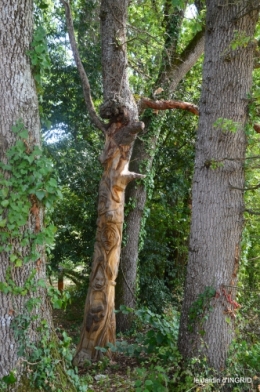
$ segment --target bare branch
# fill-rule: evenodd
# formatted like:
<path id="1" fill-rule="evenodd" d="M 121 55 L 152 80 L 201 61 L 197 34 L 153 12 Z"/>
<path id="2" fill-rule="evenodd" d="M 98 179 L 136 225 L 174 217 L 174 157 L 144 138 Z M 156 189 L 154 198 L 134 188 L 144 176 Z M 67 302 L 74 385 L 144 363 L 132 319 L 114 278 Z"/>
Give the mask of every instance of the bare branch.
<path id="1" fill-rule="evenodd" d="M 246 1 L 245 4 L 244 8 L 241 9 L 240 12 L 239 11 L 234 19 L 236 21 L 239 19 L 243 18 L 246 14 L 247 15 L 252 12 L 258 10 L 260 10 L 260 7 L 259 0 L 249 0 L 251 1 Z"/>
<path id="2" fill-rule="evenodd" d="M 196 115 L 199 115 L 199 110 L 197 106 L 193 104 L 186 102 L 170 100 L 156 100 L 156 101 L 146 98 L 141 98 L 139 105 L 141 110 L 141 111 L 145 109 L 150 108 L 156 110 L 178 109 L 180 109 L 188 111 Z"/>
<path id="3" fill-rule="evenodd" d="M 250 159 L 260 159 L 260 155 L 255 155 L 257 156 L 252 156 L 244 158 L 247 160 Z"/>
<path id="4" fill-rule="evenodd" d="M 256 159 L 260 159 L 260 155 L 256 155 L 258 156 L 251 156 L 243 158 L 235 157 L 236 158 L 224 157 L 220 159 L 216 159 L 216 160 L 214 159 L 210 161 L 206 161 L 209 163 L 213 162 L 216 163 L 220 163 L 226 161 L 242 161 Z"/>
<path id="5" fill-rule="evenodd" d="M 130 29 L 137 31 L 140 34 L 141 33 L 146 35 L 151 38 L 152 38 L 153 41 L 159 43 L 157 44 L 161 45 L 161 43 L 156 36 L 154 36 L 151 34 L 146 30 L 141 29 L 136 27 L 132 25 L 127 23 L 127 27 Z"/>
<path id="6" fill-rule="evenodd" d="M 137 62 L 130 58 L 128 58 L 128 62 L 129 64 L 128 66 L 138 73 L 142 75 L 146 79 L 152 79 L 152 77 L 147 74 L 142 70 L 141 71 L 140 64 L 137 63 Z"/>
<path id="7" fill-rule="evenodd" d="M 251 258 L 246 261 L 252 261 L 260 258 L 260 256 L 256 256 L 258 257 Z"/>
<path id="8" fill-rule="evenodd" d="M 133 172 L 129 172 L 129 171 L 121 175 L 121 181 L 126 184 L 127 184 L 132 181 L 136 179 L 144 179 L 146 176 L 145 175 Z"/>
<path id="9" fill-rule="evenodd" d="M 230 188 L 239 190 L 244 191 L 248 191 L 255 190 L 260 188 L 260 183 L 254 186 L 246 188 L 242 188 L 238 187 L 235 186 L 230 183 L 229 182 Z"/>
<path id="10" fill-rule="evenodd" d="M 205 33 L 205 27 L 203 27 L 201 31 L 196 34 L 186 47 L 181 54 L 177 56 L 178 55 L 172 53 L 170 57 L 174 60 L 163 70 L 161 72 L 155 85 L 160 87 L 166 85 L 168 92 L 175 91 L 180 81 L 184 78 L 187 73 L 195 64 L 204 51 Z"/>
<path id="11" fill-rule="evenodd" d="M 74 59 L 81 79 L 84 97 L 87 108 L 91 119 L 95 126 L 99 129 L 105 134 L 106 132 L 106 124 L 101 121 L 96 112 L 94 106 L 91 95 L 90 86 L 88 78 L 85 71 L 82 63 L 80 57 L 76 41 L 75 36 L 71 11 L 70 7 L 68 2 L 64 0 L 60 0 L 63 5 L 65 9 L 66 20 L 69 37 Z"/>
<path id="12" fill-rule="evenodd" d="M 153 100 L 148 98 L 142 97 L 139 102 L 139 111 L 141 112 L 146 109 L 149 108 L 159 111 L 160 110 L 175 109 L 179 109 L 188 111 L 198 116 L 199 116 L 199 110 L 198 106 L 191 103 L 181 101 L 167 100 Z M 254 130 L 258 133 L 260 133 L 260 124 L 254 124 Z M 230 159 L 232 158 L 224 158 L 221 160 L 236 160 L 239 158 Z M 260 156 L 256 156 L 254 157 L 249 157 L 245 159 L 254 159 L 259 157 Z"/>
<path id="13" fill-rule="evenodd" d="M 205 26 L 203 29 L 194 36 L 187 46 L 180 55 L 173 63 L 167 77 L 170 81 L 170 91 L 174 91 L 179 83 L 185 76 L 187 73 L 195 64 L 204 51 L 205 33 Z"/>

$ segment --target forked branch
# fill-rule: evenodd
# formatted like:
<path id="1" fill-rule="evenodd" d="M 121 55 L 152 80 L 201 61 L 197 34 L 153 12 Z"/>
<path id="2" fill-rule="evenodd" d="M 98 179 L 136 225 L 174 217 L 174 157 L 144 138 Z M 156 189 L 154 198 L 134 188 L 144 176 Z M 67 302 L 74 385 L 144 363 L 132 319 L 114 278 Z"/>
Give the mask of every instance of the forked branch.
<path id="1" fill-rule="evenodd" d="M 90 86 L 89 81 L 81 61 L 77 45 L 74 32 L 73 21 L 70 6 L 68 2 L 64 0 L 60 0 L 63 5 L 65 9 L 66 20 L 69 37 L 74 59 L 78 69 L 82 84 L 83 92 L 84 97 L 88 112 L 92 121 L 97 128 L 101 130 L 105 134 L 106 132 L 106 125 L 100 119 L 97 114 L 92 100 Z"/>

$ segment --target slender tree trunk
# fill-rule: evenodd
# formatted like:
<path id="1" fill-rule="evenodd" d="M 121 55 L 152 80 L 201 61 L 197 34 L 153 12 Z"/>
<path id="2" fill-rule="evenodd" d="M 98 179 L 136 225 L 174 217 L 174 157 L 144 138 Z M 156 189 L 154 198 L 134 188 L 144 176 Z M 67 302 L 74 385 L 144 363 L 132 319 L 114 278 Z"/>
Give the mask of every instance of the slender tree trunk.
<path id="1" fill-rule="evenodd" d="M 80 342 L 74 360 L 74 364 L 82 364 L 87 359 L 97 359 L 103 354 L 94 348 L 115 342 L 115 324 L 114 303 L 116 279 L 118 271 L 122 237 L 122 228 L 124 217 L 124 193 L 127 184 L 135 178 L 142 178 L 143 176 L 129 171 L 128 167 L 133 143 L 137 133 L 143 129 L 144 124 L 137 121 L 138 117 L 137 107 L 130 91 L 126 69 L 127 64 L 126 43 L 126 23 L 128 0 L 102 0 L 100 14 L 101 24 L 104 102 L 100 109 L 101 117 L 108 119 L 109 123 L 105 132 L 106 140 L 104 149 L 100 159 L 104 169 L 103 175 L 100 183 L 98 208 L 97 231 L 90 283 L 86 301 L 84 319 Z"/>
<path id="2" fill-rule="evenodd" d="M 116 310 L 122 305 L 130 307 L 135 307 L 134 296 L 136 286 L 137 270 L 137 265 L 139 249 L 139 242 L 140 232 L 147 195 L 147 189 L 143 183 L 139 184 L 130 184 L 126 190 L 126 200 L 130 200 L 134 205 L 125 220 L 126 225 L 125 234 L 127 243 L 122 250 L 116 293 Z M 165 92 L 171 95 L 175 92 L 180 81 L 184 78 L 186 74 L 195 64 L 204 51 L 204 29 L 193 37 L 193 39 L 187 46 L 180 57 L 175 54 L 176 44 L 176 34 L 174 35 L 173 42 L 166 42 L 167 52 L 166 58 L 159 75 L 154 90 L 159 87 L 163 87 Z M 139 138 L 135 141 L 132 158 L 130 165 L 131 170 L 136 171 L 144 170 L 144 174 L 150 173 L 153 164 L 154 152 L 156 150 L 160 136 L 160 127 L 151 131 L 152 117 L 144 114 L 143 119 L 147 135 L 151 134 L 150 138 L 146 135 L 147 141 L 145 142 Z M 129 329 L 131 325 L 131 317 L 121 312 L 117 314 L 117 330 L 123 332 Z"/>
<path id="3" fill-rule="evenodd" d="M 134 206 L 130 210 L 125 220 L 126 222 L 126 244 L 122 249 L 121 257 L 116 290 L 116 309 L 119 309 L 122 304 L 128 307 L 135 307 L 136 301 L 135 297 L 136 287 L 137 266 L 139 238 L 143 214 L 146 201 L 146 193 L 144 183 L 140 184 L 130 183 L 126 192 L 126 203 L 134 203 Z M 143 157 L 148 154 L 141 150 L 144 146 L 144 143 L 137 139 L 135 143 L 134 151 L 133 152 L 131 169 L 134 171 L 140 171 L 139 162 L 139 156 Z M 117 323 L 117 331 L 124 332 L 130 328 L 132 320 L 131 315 L 120 312 L 116 315 Z"/>
<path id="4" fill-rule="evenodd" d="M 233 336 L 235 315 L 237 307 L 235 300 L 235 290 L 230 287 L 236 285 L 239 262 L 241 236 L 243 227 L 243 209 L 244 163 L 246 146 L 245 125 L 247 119 L 248 101 L 252 78 L 254 43 L 253 36 L 258 15 L 258 11 L 250 11 L 250 1 L 227 2 L 216 0 L 207 0 L 207 9 L 205 55 L 199 125 L 196 149 L 195 169 L 193 181 L 192 218 L 188 265 L 185 292 L 180 326 L 179 347 L 181 353 L 186 358 L 202 354 L 206 356 L 213 367 L 220 370 L 224 368 L 229 345 Z M 206 295 L 206 287 L 212 287 L 216 293 L 215 298 Z M 196 300 L 199 298 L 204 298 L 204 311 Z M 243 38 L 247 37 L 246 43 L 242 43 Z M 208 310 L 209 304 L 214 309 Z"/>

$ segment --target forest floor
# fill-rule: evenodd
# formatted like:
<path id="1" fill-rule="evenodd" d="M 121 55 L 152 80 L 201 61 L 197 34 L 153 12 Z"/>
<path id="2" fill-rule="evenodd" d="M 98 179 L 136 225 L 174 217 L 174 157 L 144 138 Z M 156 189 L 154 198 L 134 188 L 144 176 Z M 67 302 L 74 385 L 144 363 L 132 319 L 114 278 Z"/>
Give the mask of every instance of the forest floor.
<path id="1" fill-rule="evenodd" d="M 174 390 L 171 383 L 171 389 L 165 388 L 154 388 L 152 373 L 157 366 L 156 357 L 141 355 L 139 358 L 127 356 L 118 352 L 114 353 L 113 360 L 109 360 L 105 355 L 100 361 L 87 363 L 84 367 L 78 369 L 80 377 L 85 381 L 88 386 L 87 392 L 128 392 L 143 391 L 143 390 L 156 392 L 161 391 Z M 236 344 L 240 351 L 238 358 L 244 364 L 246 374 L 253 375 L 254 385 L 253 391 L 260 391 L 260 386 L 258 381 L 260 380 L 259 365 L 259 327 L 259 312 L 260 298 L 258 295 L 255 301 L 253 297 L 247 305 L 242 308 L 243 315 L 240 327 L 240 331 L 241 337 Z M 70 283 L 66 285 L 66 289 L 71 293 L 71 301 L 65 310 L 61 309 L 54 309 L 53 314 L 54 323 L 61 341 L 63 330 L 72 340 L 73 348 L 75 348 L 79 340 L 83 315 L 85 299 L 85 289 L 80 292 Z M 147 336 L 147 329 L 143 325 L 140 330 L 140 326 L 133 330 L 131 335 L 123 336 L 117 336 L 117 341 L 123 340 L 129 344 L 135 343 L 135 339 L 139 332 Z M 178 387 L 178 391 L 205 390 L 199 388 L 191 382 L 191 386 L 186 388 L 187 385 L 182 383 L 182 379 L 174 377 Z M 165 364 L 161 370 L 161 374 L 166 371 L 172 379 L 174 367 L 172 365 L 168 368 L 168 362 L 165 370 Z M 180 376 L 185 373 L 192 379 L 194 368 L 192 372 L 188 369 L 180 374 Z M 255 369 L 249 373 L 250 363 Z M 236 387 L 235 391 L 245 391 Z M 149 388 L 144 387 L 149 381 Z M 246 338 L 253 342 L 247 343 Z M 228 391 L 234 391 L 231 387 Z M 243 356 L 245 351 L 247 356 Z M 161 386 L 166 384 L 162 382 Z M 151 368 L 151 364 L 155 366 Z"/>
<path id="2" fill-rule="evenodd" d="M 89 387 L 88 392 L 94 391 L 97 392 L 108 392 L 135 391 L 134 387 L 136 370 L 138 368 L 139 364 L 136 358 L 132 358 L 119 353 L 115 353 L 112 361 L 105 357 L 100 361 L 89 363 L 83 368 L 79 368 L 79 375 L 85 379 Z M 58 331 L 63 331 L 65 331 L 72 340 L 74 346 L 76 347 L 79 339 L 84 307 L 84 299 L 79 298 L 78 302 L 74 300 L 67 306 L 66 310 L 60 309 L 54 309 L 53 314 L 54 324 Z M 62 339 L 62 335 L 58 332 L 58 336 Z M 117 339 L 123 339 L 121 336 Z"/>

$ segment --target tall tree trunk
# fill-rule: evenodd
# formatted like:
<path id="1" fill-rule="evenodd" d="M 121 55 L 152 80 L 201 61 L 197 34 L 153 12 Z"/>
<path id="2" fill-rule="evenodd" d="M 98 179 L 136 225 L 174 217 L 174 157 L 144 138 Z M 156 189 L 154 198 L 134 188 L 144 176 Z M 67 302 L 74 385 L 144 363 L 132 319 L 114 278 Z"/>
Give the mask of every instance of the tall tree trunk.
<path id="1" fill-rule="evenodd" d="M 250 10 L 250 1 L 227 2 L 216 0 L 207 0 L 205 57 L 203 72 L 203 80 L 198 134 L 196 148 L 195 170 L 193 179 L 192 218 L 189 252 L 189 257 L 179 336 L 179 350 L 185 358 L 202 354 L 206 356 L 210 364 L 217 369 L 224 369 L 228 348 L 233 336 L 235 314 L 238 305 L 234 300 L 236 291 L 230 287 L 236 285 L 239 264 L 240 244 L 243 225 L 243 209 L 244 163 L 246 146 L 245 125 L 247 119 L 248 101 L 252 78 L 254 43 L 253 36 L 259 11 Z M 202 299 L 203 305 L 200 305 L 198 299 Z M 214 290 L 217 294 L 212 298 Z M 213 310 L 208 310 L 211 304 Z M 212 291 L 207 290 L 210 286 Z"/>
<path id="2" fill-rule="evenodd" d="M 128 0 L 102 0 L 100 14 L 101 24 L 103 81 L 104 101 L 100 109 L 101 117 L 110 120 L 105 132 L 106 142 L 100 160 L 104 168 L 99 190 L 97 229 L 95 247 L 89 288 L 86 301 L 84 319 L 80 342 L 74 360 L 74 364 L 81 364 L 87 359 L 97 359 L 103 354 L 94 348 L 115 342 L 115 324 L 114 303 L 116 279 L 118 271 L 122 237 L 122 226 L 124 218 L 124 193 L 127 184 L 135 178 L 142 178 L 143 176 L 129 171 L 128 169 L 133 143 L 136 136 L 143 128 L 144 124 L 138 121 L 138 110 L 130 90 L 127 76 L 126 31 L 126 23 Z"/>
<path id="3" fill-rule="evenodd" d="M 29 49 L 32 38 L 33 24 L 33 1 L 22 0 L 15 4 L 7 0 L 2 0 L 0 6 L 0 89 L 1 93 L 0 108 L 0 154 L 1 162 L 7 162 L 6 151 L 16 142 L 16 135 L 12 132 L 12 128 L 20 120 L 29 132 L 30 145 L 40 144 L 40 125 L 38 111 L 38 103 L 34 81 L 32 77 L 29 58 L 26 53 Z M 10 293 L 6 294 L 0 290 L 0 343 L 1 349 L 0 378 L 7 374 L 18 366 L 18 358 L 17 353 L 18 345 L 11 328 L 11 324 L 13 317 L 24 312 L 24 303 L 31 297 L 42 297 L 42 305 L 41 316 L 50 322 L 51 316 L 47 305 L 45 289 L 38 289 L 35 293 L 31 292 L 24 296 Z M 38 269 L 35 262 L 30 262 L 17 267 L 10 261 L 11 254 L 21 254 L 25 256 L 31 252 L 30 247 L 21 245 L 18 240 L 12 238 L 9 227 L 0 229 L 2 233 L 7 230 L 10 234 L 1 246 L 11 244 L 10 252 L 3 250 L 0 254 L 0 280 L 3 284 L 7 282 L 7 276 L 9 268 L 15 285 L 22 287 L 33 270 L 37 269 L 37 278 L 45 278 L 45 256 L 42 249 L 38 249 L 41 253 L 41 264 Z M 29 230 L 33 233 L 36 228 L 36 220 L 34 214 L 28 210 L 29 221 L 21 230 Z M 42 223 L 42 212 L 38 211 L 38 215 Z M 32 337 L 37 331 L 31 331 Z M 5 188 L 2 183 L 1 188 Z"/>
<path id="4" fill-rule="evenodd" d="M 0 6 L 0 90 L 1 94 L 0 107 L 0 163 L 9 165 L 0 168 L 0 326 L 0 383 L 2 387 L 2 378 L 9 375 L 12 371 L 16 371 L 16 381 L 8 390 L 23 392 L 33 392 L 39 389 L 33 384 L 34 364 L 27 363 L 27 358 L 21 357 L 21 347 L 28 344 L 23 356 L 29 355 L 29 344 L 38 346 L 42 337 L 39 330 L 45 322 L 50 330 L 50 339 L 54 338 L 51 310 L 44 285 L 46 277 L 46 260 L 44 241 L 34 242 L 37 238 L 44 237 L 43 209 L 36 195 L 32 193 L 32 188 L 36 186 L 37 173 L 30 168 L 38 168 L 35 162 L 39 162 L 39 151 L 33 159 L 31 153 L 35 147 L 40 147 L 40 125 L 37 95 L 28 54 L 33 34 L 33 0 L 12 1 L 2 0 Z M 58 364 L 55 373 L 63 377 L 57 377 L 57 385 L 55 380 L 45 380 L 57 389 L 66 387 L 69 392 L 75 392 L 75 388 L 64 373 L 63 365 Z M 11 159 L 8 150 L 19 142 L 19 154 L 14 155 L 15 163 Z M 23 136 L 19 139 L 13 129 L 20 124 L 23 129 Z M 26 320 L 27 327 L 23 324 L 19 325 L 19 320 Z M 25 128 L 28 132 L 29 138 L 25 137 Z M 55 351 L 55 361 L 59 356 Z M 26 307 L 30 300 L 31 308 Z M 27 177 L 31 176 L 31 184 Z"/>
<path id="5" fill-rule="evenodd" d="M 137 265 L 139 249 L 139 242 L 140 232 L 147 195 L 147 189 L 143 183 L 139 184 L 130 184 L 126 190 L 126 200 L 131 200 L 133 206 L 125 220 L 126 225 L 125 234 L 127 243 L 122 250 L 116 293 L 116 309 L 119 309 L 121 305 L 132 307 L 135 305 L 134 296 L 136 286 L 137 270 Z M 177 43 L 176 38 L 177 33 L 175 30 L 173 39 L 168 42 L 170 34 L 167 34 L 167 39 L 165 45 L 167 52 L 161 69 L 154 90 L 159 87 L 163 87 L 166 94 L 172 95 L 176 90 L 179 83 L 194 65 L 202 54 L 204 49 L 204 28 L 202 31 L 196 34 L 181 55 L 177 56 L 175 51 Z M 144 161 L 145 163 L 145 170 L 144 175 L 150 173 L 153 163 L 154 153 L 156 150 L 160 136 L 160 127 L 151 131 L 151 126 L 153 122 L 152 116 L 144 113 L 143 120 L 145 124 L 146 142 L 140 139 L 136 140 L 134 146 L 133 153 L 130 165 L 131 170 L 136 171 L 144 170 Z M 117 314 L 117 330 L 123 332 L 130 328 L 131 324 L 131 317 L 121 312 Z M 177 19 L 177 14 L 172 16 Z M 169 25 L 171 21 L 166 21 Z M 167 10 L 166 14 L 171 13 Z M 178 19 L 182 18 L 179 14 Z"/>

